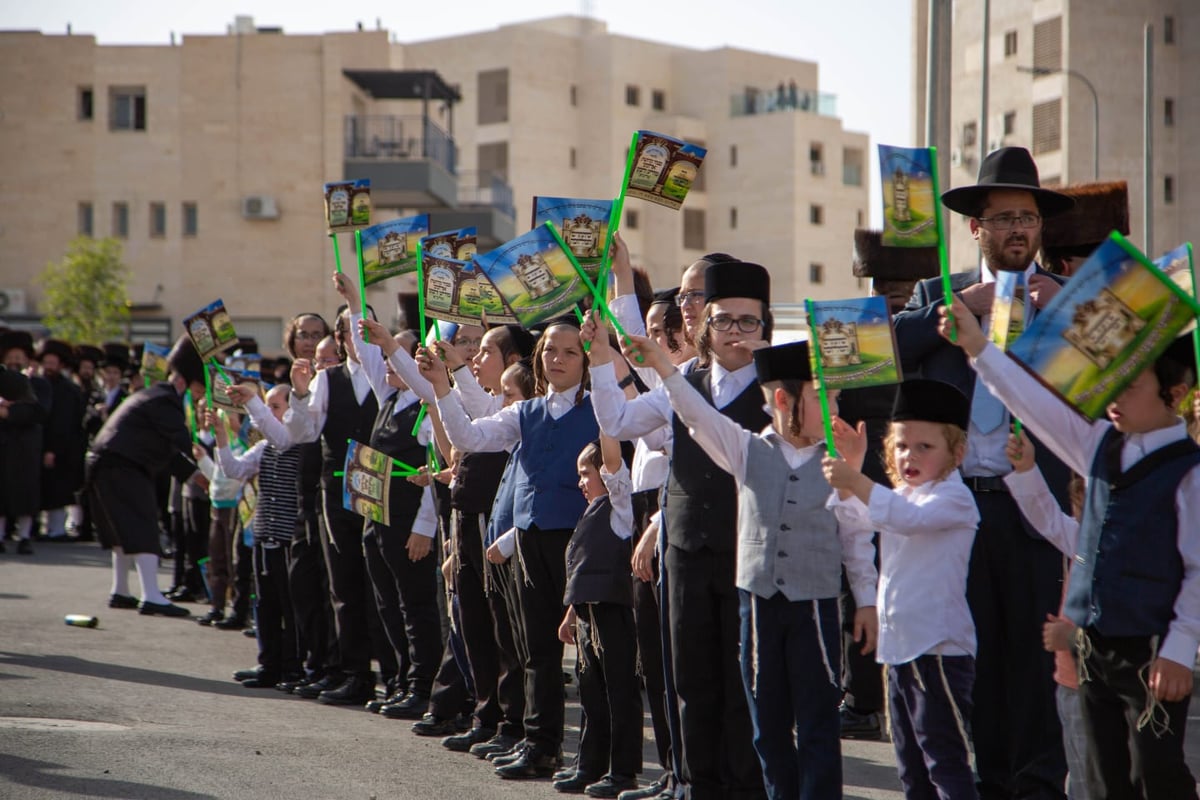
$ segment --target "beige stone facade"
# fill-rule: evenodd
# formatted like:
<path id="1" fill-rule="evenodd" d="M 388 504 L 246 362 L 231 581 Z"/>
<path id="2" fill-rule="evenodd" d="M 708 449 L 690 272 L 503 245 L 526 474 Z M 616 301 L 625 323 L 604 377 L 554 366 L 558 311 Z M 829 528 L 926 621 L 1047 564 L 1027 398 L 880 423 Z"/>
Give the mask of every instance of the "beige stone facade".
<path id="1" fill-rule="evenodd" d="M 242 34 L 183 37 L 179 46 L 101 46 L 91 37 L 0 31 L 0 149 L 7 165 L 0 175 L 0 288 L 24 291 L 29 312 L 37 312 L 36 273 L 89 223 L 93 236 L 120 234 L 131 271 L 130 293 L 141 317 L 166 318 L 176 331 L 182 317 L 216 297 L 223 297 L 240 332 L 257 334 L 264 352 L 276 352 L 281 323 L 298 310 L 332 311 L 336 299 L 328 285 L 334 257 L 323 226 L 321 182 L 345 178 L 348 119 L 420 114 L 419 102 L 375 99 L 344 75 L 344 70 L 434 70 L 463 97 L 451 110 L 460 182 L 482 170 L 496 171 L 511 185 L 515 235 L 528 228 L 532 195 L 611 197 L 617 190 L 631 133 L 643 127 L 704 143 L 709 149 L 700 184 L 679 213 L 630 199 L 622 228 L 636 260 L 649 268 L 657 286 L 673 285 L 681 268 L 706 251 L 725 251 L 769 266 L 779 302 L 861 293 L 849 270 L 852 230 L 869 218 L 868 158 L 872 157 L 866 135 L 846 131 L 820 95 L 817 64 L 731 49 L 698 51 L 613 35 L 598 21 L 566 16 L 438 40 L 400 44 L 384 30 L 297 37 L 241 25 Z M 382 311 L 407 283 L 397 279 L 371 295 Z M 375 220 L 421 210 L 414 206 L 377 209 Z M 429 114 L 435 125 L 450 128 L 449 114 L 435 103 Z M 778 84 L 795 80 L 798 101 L 777 97 Z M 343 265 L 354 264 L 350 237 L 343 237 Z"/>
<path id="2" fill-rule="evenodd" d="M 1195 134 L 1200 115 L 1200 4 L 1175 0 L 995 0 L 991 1 L 987 142 L 981 140 L 982 4 L 974 0 L 954 0 L 951 51 L 951 126 L 940 144 L 950 150 L 950 186 L 974 183 L 982 146 L 1021 145 L 1033 151 L 1044 184 L 1080 183 L 1093 180 L 1093 97 L 1084 79 L 1095 88 L 1099 111 L 1098 179 L 1128 181 L 1132 241 L 1154 257 L 1196 235 L 1200 225 L 1200 151 Z M 1151 183 L 1153 241 L 1147 243 L 1143 221 L 1143 83 L 1144 25 L 1153 26 L 1153 87 L 1152 110 L 1154 167 Z M 952 223 L 951 258 L 955 270 L 975 264 L 978 253 L 960 217 Z M 928 0 L 913 0 L 914 42 L 923 55 L 914 61 L 914 87 L 925 86 L 923 29 Z M 1033 75 L 1016 68 L 1042 67 L 1052 74 Z M 923 132 L 923 114 L 916 121 L 916 132 Z"/>

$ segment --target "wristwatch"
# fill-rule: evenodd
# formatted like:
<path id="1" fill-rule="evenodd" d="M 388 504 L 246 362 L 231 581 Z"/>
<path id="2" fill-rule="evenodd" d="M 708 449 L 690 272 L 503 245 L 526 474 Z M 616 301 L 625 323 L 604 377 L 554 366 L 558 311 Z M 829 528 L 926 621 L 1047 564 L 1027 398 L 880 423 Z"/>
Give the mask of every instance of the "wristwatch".
<path id="1" fill-rule="evenodd" d="M 622 379 L 617 384 L 619 388 L 623 389 L 631 385 L 635 382 L 635 378 L 634 373 L 630 372 Z"/>

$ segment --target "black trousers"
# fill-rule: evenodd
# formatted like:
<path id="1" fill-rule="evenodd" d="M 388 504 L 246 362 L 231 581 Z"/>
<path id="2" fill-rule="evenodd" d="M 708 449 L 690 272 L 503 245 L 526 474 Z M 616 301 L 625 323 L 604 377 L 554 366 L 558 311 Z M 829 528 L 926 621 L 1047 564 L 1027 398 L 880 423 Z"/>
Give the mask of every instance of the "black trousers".
<path id="1" fill-rule="evenodd" d="M 288 551 L 289 594 L 301 644 L 300 649 L 307 675 L 320 678 L 336 664 L 336 640 L 328 582 L 328 574 L 321 545 L 321 524 L 318 514 L 306 513 L 298 520 L 296 530 Z"/>
<path id="2" fill-rule="evenodd" d="M 585 718 L 585 724 L 580 738 L 578 771 L 599 777 L 607 774 L 617 778 L 632 778 L 642 770 L 643 715 L 641 694 L 637 672 L 637 641 L 632 608 L 609 603 L 576 604 L 576 629 L 579 660 L 579 695 Z"/>
<path id="3" fill-rule="evenodd" d="M 176 560 L 184 562 L 183 585 L 195 592 L 210 594 L 201 564 L 207 562 L 209 533 L 211 521 L 211 503 L 207 495 L 197 498 L 183 497 L 183 549 L 179 550 L 180 541 L 176 540 Z"/>
<path id="4" fill-rule="evenodd" d="M 667 697 L 662 646 L 662 630 L 659 617 L 658 590 L 658 581 L 644 582 L 634 576 L 634 615 L 638 648 L 638 655 L 660 766 L 668 773 L 673 772 L 670 729 L 668 720 Z M 660 562 L 656 556 L 653 561 L 653 569 L 657 576 Z"/>
<path id="5" fill-rule="evenodd" d="M 286 547 L 256 543 L 252 549 L 253 577 L 255 592 L 254 612 L 259 649 L 258 662 L 263 671 L 275 676 L 294 675 L 300 672 L 299 640 L 290 602 Z"/>
<path id="6" fill-rule="evenodd" d="M 542 755 L 558 755 L 563 739 L 565 714 L 563 669 L 563 644 L 556 634 L 564 613 L 563 599 L 566 579 L 565 551 L 573 530 L 542 530 L 535 527 L 527 530 L 518 529 L 516 562 L 514 569 L 523 636 L 528 650 L 524 667 L 526 704 L 525 721 L 526 740 Z"/>
<path id="7" fill-rule="evenodd" d="M 446 639 L 442 661 L 435 678 L 429 704 L 429 712 L 441 719 L 453 719 L 462 714 L 471 714 L 475 706 L 471 689 L 468 684 L 467 674 L 464 672 L 459 654 L 455 652 L 457 646 L 455 642 L 456 634 L 452 633 Z M 449 597 L 447 602 L 452 614 L 457 614 L 454 610 L 457 604 Z"/>
<path id="8" fill-rule="evenodd" d="M 376 615 L 373 597 L 369 596 L 369 581 L 366 571 L 362 540 L 363 518 L 344 509 L 339 491 L 326 489 L 322 491 L 323 514 L 325 533 L 321 540 L 326 562 L 338 647 L 340 671 L 346 674 L 367 675 L 370 671 L 372 644 L 368 626 L 373 623 L 368 618 Z"/>
<path id="9" fill-rule="evenodd" d="M 492 608 L 496 627 L 502 673 L 499 683 L 499 689 L 504 717 L 498 732 L 520 739 L 525 737 L 524 722 L 526 698 L 524 688 L 524 665 L 528 651 L 525 645 L 520 620 L 513 566 L 511 560 L 503 564 L 487 564 L 490 576 L 488 583 L 488 601 Z"/>
<path id="10" fill-rule="evenodd" d="M 1183 748 L 1190 696 L 1180 701 L 1161 703 L 1150 723 L 1138 729 L 1138 720 L 1148 706 L 1146 682 L 1155 653 L 1150 638 L 1103 637 L 1093 629 L 1087 629 L 1091 650 L 1084 662 L 1087 679 L 1080 683 L 1081 704 L 1088 745 L 1087 785 L 1091 797 L 1113 800 L 1196 799 L 1196 783 L 1185 761 Z"/>
<path id="11" fill-rule="evenodd" d="M 911 662 L 888 666 L 889 709 L 891 716 L 891 734 L 896 755 L 899 775 L 906 797 L 915 800 L 937 800 L 941 798 L 972 798 L 976 790 L 972 769 L 965 720 L 971 713 L 971 699 L 975 660 L 969 656 L 947 656 L 923 654 Z"/>
<path id="12" fill-rule="evenodd" d="M 364 531 L 363 543 L 367 569 L 385 632 L 397 659 L 399 678 L 395 688 L 406 687 L 409 691 L 425 696 L 430 695 L 442 648 L 440 622 L 438 618 L 436 572 L 438 561 L 435 548 L 423 558 L 415 562 L 409 559 L 406 544 L 410 532 L 398 527 L 368 522 Z"/>
<path id="13" fill-rule="evenodd" d="M 668 545 L 664 565 L 668 581 L 669 602 L 668 608 L 673 678 L 680 705 L 682 749 L 682 774 L 677 776 L 688 786 L 688 797 L 703 800 L 707 798 L 765 798 L 761 766 L 753 745 L 753 731 L 742 679 L 739 659 L 740 637 L 740 603 L 735 585 L 736 559 L 734 553 L 715 553 L 707 549 L 692 553 Z"/>
<path id="14" fill-rule="evenodd" d="M 842 676 L 843 700 L 850 709 L 861 714 L 877 713 L 883 710 L 883 669 L 875 660 L 874 652 L 862 654 L 862 642 L 854 640 L 854 615 L 858 609 L 843 568 L 840 601 L 843 624 L 842 629 Z"/>
<path id="15" fill-rule="evenodd" d="M 255 570 L 253 552 L 254 548 L 246 544 L 243 529 L 235 514 L 234 539 L 235 567 L 235 591 L 232 606 L 233 615 L 249 619 L 252 609 L 251 599 L 255 582 Z M 286 546 L 283 572 L 286 578 Z M 286 593 L 283 598 L 289 598 Z"/>
<path id="16" fill-rule="evenodd" d="M 524 673 L 513 646 L 511 626 L 505 607 L 497 594 L 485 592 L 484 576 L 489 567 L 484 557 L 483 538 L 479 514 L 464 514 L 455 510 L 455 520 L 457 524 L 458 568 L 454 576 L 454 585 L 458 600 L 461 625 L 460 630 L 471 670 L 476 703 L 475 716 L 480 726 L 519 738 L 524 735 Z"/>
<path id="17" fill-rule="evenodd" d="M 1060 552 L 1040 537 L 1035 539 L 1025 531 L 1015 501 L 1005 492 L 978 492 L 975 497 L 982 518 L 970 559 L 967 595 L 977 631 L 978 642 L 972 731 L 981 800 L 992 798 L 1032 798 L 1063 799 L 1066 764 L 1053 680 L 1054 656 L 1043 649 L 1041 631 L 1047 615 L 1058 611 L 1062 589 L 1062 565 Z"/>

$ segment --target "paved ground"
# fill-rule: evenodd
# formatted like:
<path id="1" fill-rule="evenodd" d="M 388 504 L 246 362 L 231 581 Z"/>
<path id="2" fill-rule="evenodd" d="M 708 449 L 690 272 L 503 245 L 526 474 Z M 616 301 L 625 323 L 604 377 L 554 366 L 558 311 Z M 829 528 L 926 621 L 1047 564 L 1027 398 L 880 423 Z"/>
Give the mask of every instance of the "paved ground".
<path id="1" fill-rule="evenodd" d="M 107 558 L 94 544 L 40 544 L 34 556 L 0 555 L 0 798 L 28 799 L 88 797 L 167 800 L 206 800 L 210 798 L 300 798 L 304 800 L 364 800 L 510 798 L 559 798 L 546 781 L 510 783 L 495 778 L 484 762 L 443 749 L 438 741 L 413 736 L 404 722 L 387 720 L 356 709 L 326 707 L 276 692 L 245 690 L 229 678 L 233 670 L 254 665 L 254 642 L 236 633 L 204 629 L 186 620 L 141 617 L 135 612 L 110 610 L 105 606 L 109 584 Z M 845 747 L 846 797 L 852 800 L 900 799 L 890 743 L 847 743 Z M 99 616 L 98 629 L 74 628 L 62 623 L 68 612 Z M 570 691 L 569 725 L 579 720 L 574 691 Z M 566 748 L 573 750 L 577 731 L 571 729 Z M 656 763 L 647 738 L 646 764 Z"/>

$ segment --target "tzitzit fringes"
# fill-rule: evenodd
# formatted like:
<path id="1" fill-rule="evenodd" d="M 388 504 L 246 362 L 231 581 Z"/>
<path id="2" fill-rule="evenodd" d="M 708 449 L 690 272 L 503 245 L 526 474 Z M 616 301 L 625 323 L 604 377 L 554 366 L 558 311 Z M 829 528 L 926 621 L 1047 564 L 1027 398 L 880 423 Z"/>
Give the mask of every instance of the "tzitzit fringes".
<path id="1" fill-rule="evenodd" d="M 590 628 L 589 633 L 589 637 L 593 652 L 598 660 L 602 657 L 603 651 L 603 646 L 600 635 L 599 630 L 594 617 L 595 603 L 587 603 L 587 608 Z"/>
<path id="2" fill-rule="evenodd" d="M 522 546 L 521 547 L 522 539 L 519 528 L 514 534 L 515 548 L 515 552 L 521 572 L 521 580 L 528 586 L 532 587 L 534 584 L 527 569 Z"/>
<path id="3" fill-rule="evenodd" d="M 964 718 L 951 690 L 948 679 L 945 673 L 942 654 L 937 654 L 936 658 L 942 685 L 953 712 L 956 725 L 973 771 L 975 767 L 974 751 L 967 733 Z"/>
<path id="4" fill-rule="evenodd" d="M 912 667 L 913 675 L 918 687 L 922 693 L 927 693 L 927 688 L 917 667 L 917 663 L 915 660 L 910 663 Z"/>
<path id="5" fill-rule="evenodd" d="M 1138 677 L 1146 695 L 1146 701 L 1144 709 L 1137 719 L 1136 728 L 1139 732 L 1148 727 L 1153 736 L 1159 739 L 1171 732 L 1170 726 L 1169 715 L 1148 684 L 1148 678 L 1151 667 L 1158 656 L 1159 636 L 1152 636 L 1151 641 L 1151 652 L 1148 661 L 1138 669 Z"/>
<path id="6" fill-rule="evenodd" d="M 758 636 L 757 611 L 757 595 L 750 593 L 750 639 L 751 651 L 750 655 L 751 663 L 751 695 L 757 699 L 757 682 L 759 667 Z"/>
<path id="7" fill-rule="evenodd" d="M 815 624 L 817 638 L 823 664 L 826 670 L 828 678 L 833 686 L 839 689 L 841 688 L 838 680 L 833 672 L 828 652 L 824 640 L 820 614 L 819 611 L 819 600 L 814 599 L 812 602 L 813 610 L 813 617 Z"/>
<path id="8" fill-rule="evenodd" d="M 1075 629 L 1075 640 L 1074 645 L 1076 658 L 1077 678 L 1078 683 L 1082 684 L 1092 680 L 1086 663 L 1093 653 L 1093 645 L 1084 628 L 1080 626 Z"/>

